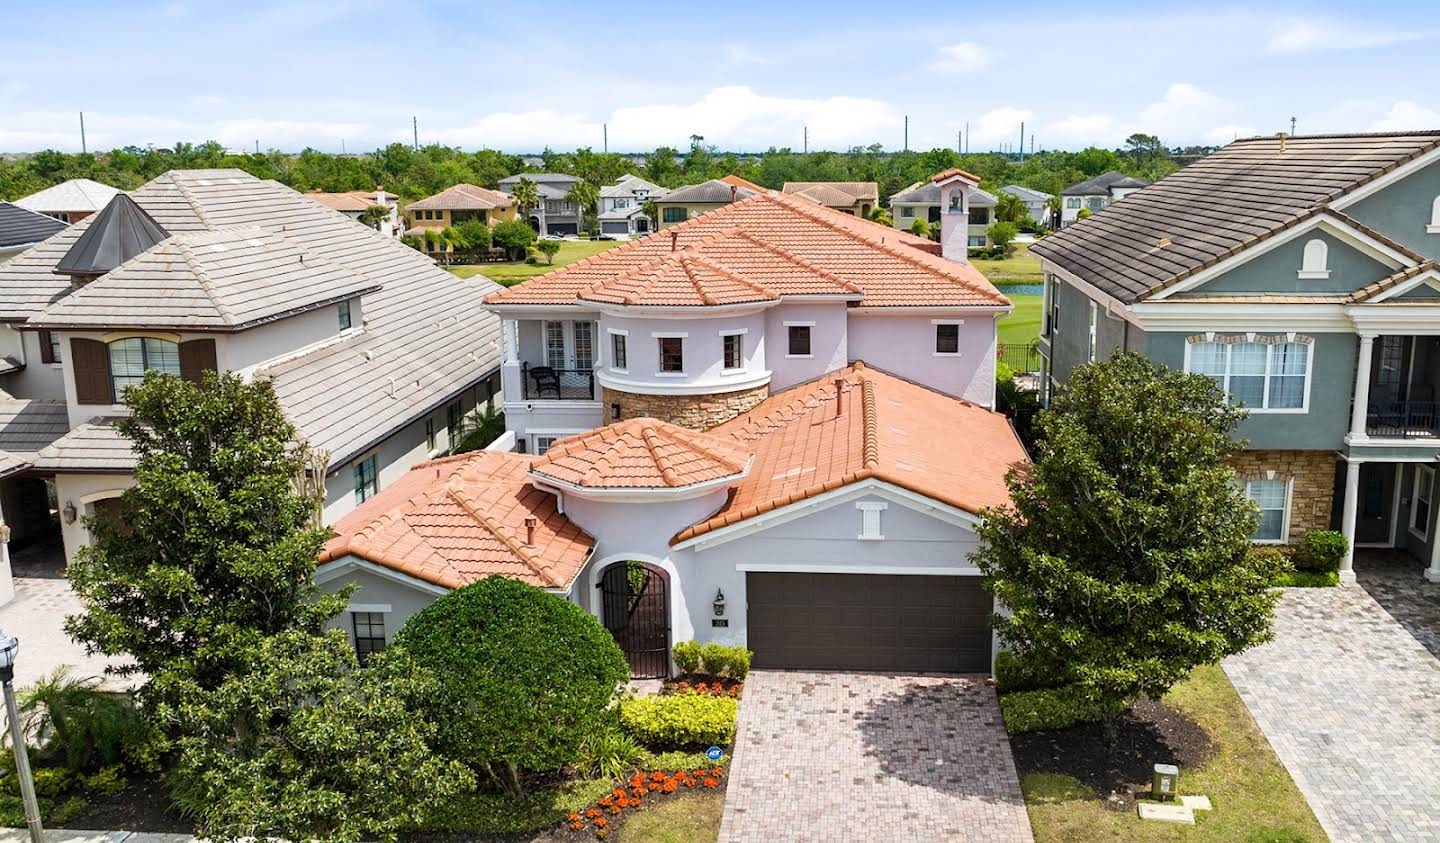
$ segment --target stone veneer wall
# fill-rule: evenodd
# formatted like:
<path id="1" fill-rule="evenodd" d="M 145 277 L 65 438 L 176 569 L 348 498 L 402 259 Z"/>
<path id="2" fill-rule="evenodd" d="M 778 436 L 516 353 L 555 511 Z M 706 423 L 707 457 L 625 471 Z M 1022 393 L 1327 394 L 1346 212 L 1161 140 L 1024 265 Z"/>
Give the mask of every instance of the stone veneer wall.
<path id="1" fill-rule="evenodd" d="M 768 384 L 749 389 L 728 393 L 693 395 L 651 395 L 626 392 L 602 387 L 604 419 L 606 423 L 640 417 L 652 417 L 697 431 L 708 430 L 747 412 L 768 398 Z M 618 418 L 614 413 L 613 408 L 618 403 L 620 410 Z"/>
<path id="2" fill-rule="evenodd" d="M 1337 456 L 1333 451 L 1307 450 L 1246 450 L 1233 458 L 1231 462 L 1239 479 L 1269 479 L 1272 470 L 1274 479 L 1293 479 L 1288 541 L 1294 543 L 1303 540 L 1305 533 L 1312 529 L 1330 529 L 1333 502 Z"/>

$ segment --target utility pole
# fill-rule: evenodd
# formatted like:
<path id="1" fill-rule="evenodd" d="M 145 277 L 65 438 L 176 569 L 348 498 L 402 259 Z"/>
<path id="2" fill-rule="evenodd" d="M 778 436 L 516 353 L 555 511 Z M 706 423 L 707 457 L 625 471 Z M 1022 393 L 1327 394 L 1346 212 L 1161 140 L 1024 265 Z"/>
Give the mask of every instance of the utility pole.
<path id="1" fill-rule="evenodd" d="M 965 149 L 964 148 L 965 154 L 969 154 L 969 125 L 967 120 L 964 127 Z"/>
<path id="2" fill-rule="evenodd" d="M 602 148 L 604 153 L 608 155 L 608 123 L 602 123 Z"/>
<path id="3" fill-rule="evenodd" d="M 1025 125 L 1023 121 L 1020 124 L 1020 131 L 1019 146 L 1018 150 L 1020 163 L 1024 163 L 1025 151 Z"/>
<path id="4" fill-rule="evenodd" d="M 418 150 L 418 118 L 412 115 L 412 144 L 414 150 Z"/>
<path id="5" fill-rule="evenodd" d="M 82 154 L 87 152 L 87 146 L 83 111 L 79 112 L 80 132 L 82 147 Z"/>
<path id="6" fill-rule="evenodd" d="M 1290 130 L 1291 135 L 1295 135 L 1296 121 L 1296 117 L 1292 116 L 1290 119 Z"/>
<path id="7" fill-rule="evenodd" d="M 905 115 L 904 120 L 904 151 L 908 151 L 908 115 Z"/>
<path id="8" fill-rule="evenodd" d="M 342 150 L 342 156 L 346 154 L 346 144 L 345 139 L 341 138 Z"/>
<path id="9" fill-rule="evenodd" d="M 957 129 L 957 154 L 963 154 L 963 149 L 962 132 Z"/>
<path id="10" fill-rule="evenodd" d="M 255 154 L 258 155 L 259 153 L 259 144 L 258 139 L 255 139 L 254 144 Z"/>
<path id="11" fill-rule="evenodd" d="M 803 127 L 803 144 L 802 149 L 804 154 L 808 154 L 808 125 Z"/>

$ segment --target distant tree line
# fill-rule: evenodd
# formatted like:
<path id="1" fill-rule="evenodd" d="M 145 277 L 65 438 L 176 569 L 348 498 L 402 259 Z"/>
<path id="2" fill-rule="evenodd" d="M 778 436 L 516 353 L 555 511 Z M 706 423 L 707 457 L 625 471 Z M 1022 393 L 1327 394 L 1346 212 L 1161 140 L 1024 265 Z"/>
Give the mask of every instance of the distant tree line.
<path id="1" fill-rule="evenodd" d="M 1135 134 L 1119 149 L 1087 148 L 1076 152 L 1044 151 L 1025 156 L 996 153 L 961 154 L 953 150 L 886 152 L 879 144 L 837 152 L 825 151 L 802 153 L 786 148 L 743 154 L 721 152 L 696 136 L 687 152 L 660 146 L 637 162 L 631 156 L 583 148 L 570 152 L 545 151 L 538 166 L 527 165 L 522 157 L 488 149 L 472 152 L 436 145 L 414 149 L 399 142 L 363 155 L 337 155 L 310 149 L 299 152 L 229 153 L 220 143 L 178 144 L 172 148 L 127 147 L 106 152 L 73 154 L 51 150 L 0 160 L 0 199 L 15 199 L 71 178 L 87 178 L 131 190 L 170 169 L 236 168 L 302 191 L 372 190 L 379 184 L 408 202 L 462 182 L 493 188 L 504 176 L 526 172 L 572 173 L 597 189 L 630 172 L 668 188 L 733 174 L 776 190 L 787 181 L 876 181 L 883 199 L 939 171 L 955 166 L 980 176 L 986 189 L 1014 183 L 1057 195 L 1065 187 L 1110 170 L 1154 181 L 1178 169 L 1174 156 L 1189 158 L 1214 150 L 1206 148 L 1167 149 L 1155 135 Z"/>

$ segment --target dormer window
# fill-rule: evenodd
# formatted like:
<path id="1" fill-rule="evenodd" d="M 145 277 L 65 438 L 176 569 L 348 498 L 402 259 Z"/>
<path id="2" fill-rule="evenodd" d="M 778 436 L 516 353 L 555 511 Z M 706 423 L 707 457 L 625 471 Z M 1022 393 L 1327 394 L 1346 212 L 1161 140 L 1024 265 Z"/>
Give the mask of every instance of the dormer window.
<path id="1" fill-rule="evenodd" d="M 1429 223 L 1426 227 L 1427 233 L 1434 234 L 1440 234 L 1440 195 L 1433 200 L 1432 207 L 1432 215 Z"/>
<path id="2" fill-rule="evenodd" d="M 1328 268 L 1328 245 L 1324 240 L 1316 238 L 1309 241 L 1304 245 L 1302 260 L 1302 266 L 1298 273 L 1299 279 L 1324 279 L 1330 277 L 1330 272 Z"/>

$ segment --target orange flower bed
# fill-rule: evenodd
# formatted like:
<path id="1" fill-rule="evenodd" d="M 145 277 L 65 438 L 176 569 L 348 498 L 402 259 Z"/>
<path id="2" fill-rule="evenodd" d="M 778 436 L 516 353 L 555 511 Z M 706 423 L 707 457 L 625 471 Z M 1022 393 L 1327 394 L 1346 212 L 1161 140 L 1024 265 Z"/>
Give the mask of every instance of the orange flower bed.
<path id="1" fill-rule="evenodd" d="M 686 680 L 681 680 L 666 686 L 666 690 L 670 693 L 677 694 L 692 693 L 713 696 L 724 696 L 732 698 L 740 698 L 744 683 L 732 680 L 727 684 L 721 680 L 693 682 Z"/>
<path id="2" fill-rule="evenodd" d="M 615 821 L 606 817 L 620 818 L 624 811 L 638 808 L 659 798 L 698 786 L 709 789 L 717 788 L 727 769 L 718 766 L 710 769 L 701 768 L 693 770 L 636 772 L 625 783 L 626 787 L 616 787 L 585 810 L 569 814 L 565 825 L 572 830 L 578 831 L 589 828 L 598 840 L 608 837 Z"/>

